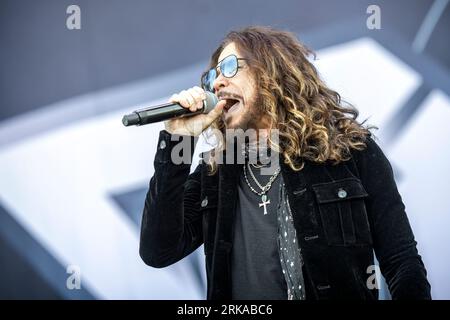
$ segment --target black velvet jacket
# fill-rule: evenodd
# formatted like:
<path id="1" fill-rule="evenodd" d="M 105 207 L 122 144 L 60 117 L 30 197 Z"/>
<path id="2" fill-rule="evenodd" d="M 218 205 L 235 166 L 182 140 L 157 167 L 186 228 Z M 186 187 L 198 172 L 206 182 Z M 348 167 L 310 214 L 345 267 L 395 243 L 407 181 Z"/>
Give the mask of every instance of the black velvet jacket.
<path id="1" fill-rule="evenodd" d="M 304 259 L 304 274 L 307 299 L 378 299 L 378 290 L 366 284 L 373 273 L 374 251 L 379 261 L 381 271 L 386 280 L 393 299 L 430 299 L 430 286 L 426 277 L 426 271 L 417 249 L 413 234 L 405 212 L 405 208 L 395 183 L 391 166 L 379 146 L 369 136 L 366 149 L 362 151 L 353 151 L 351 160 L 336 165 L 307 162 L 301 171 L 294 172 L 280 159 L 281 171 L 287 190 L 297 235 Z M 216 175 L 208 176 L 206 164 L 199 164 L 196 170 L 190 175 L 190 164 L 173 164 L 170 157 L 173 147 L 179 142 L 171 141 L 171 134 L 161 130 L 154 164 L 155 172 L 150 182 L 143 212 L 140 245 L 140 254 L 144 262 L 150 266 L 160 268 L 173 264 L 192 252 L 204 243 L 207 277 L 207 299 L 231 299 L 231 281 L 230 254 L 233 243 L 233 220 L 237 198 L 237 181 L 243 165 L 220 165 Z"/>

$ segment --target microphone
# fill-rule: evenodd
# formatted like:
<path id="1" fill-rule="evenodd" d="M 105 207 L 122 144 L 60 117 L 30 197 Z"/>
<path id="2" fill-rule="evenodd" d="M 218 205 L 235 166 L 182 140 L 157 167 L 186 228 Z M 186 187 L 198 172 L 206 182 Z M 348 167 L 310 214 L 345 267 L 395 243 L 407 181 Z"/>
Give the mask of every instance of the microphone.
<path id="1" fill-rule="evenodd" d="M 183 107 L 177 103 L 167 103 L 134 111 L 130 114 L 123 116 L 122 120 L 123 126 L 129 126 L 134 125 L 139 126 L 147 124 L 161 121 L 176 117 L 181 117 L 190 116 L 202 113 L 208 113 L 215 107 L 218 102 L 217 98 L 214 94 L 210 92 L 206 92 L 206 99 L 203 100 L 203 107 L 193 112 Z"/>

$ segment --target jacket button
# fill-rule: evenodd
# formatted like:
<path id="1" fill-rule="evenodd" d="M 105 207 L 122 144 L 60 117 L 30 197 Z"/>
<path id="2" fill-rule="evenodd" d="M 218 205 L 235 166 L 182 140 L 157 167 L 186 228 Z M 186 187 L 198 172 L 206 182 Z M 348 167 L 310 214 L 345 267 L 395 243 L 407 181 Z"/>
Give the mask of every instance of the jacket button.
<path id="1" fill-rule="evenodd" d="M 341 198 L 345 198 L 347 196 L 347 192 L 343 189 L 340 189 L 338 192 L 338 197 Z"/>
<path id="2" fill-rule="evenodd" d="M 160 149 L 162 149 L 166 148 L 166 142 L 163 140 L 162 140 L 159 145 Z"/>
<path id="3" fill-rule="evenodd" d="M 206 207 L 208 203 L 208 200 L 206 196 L 202 201 L 201 203 L 201 207 Z"/>

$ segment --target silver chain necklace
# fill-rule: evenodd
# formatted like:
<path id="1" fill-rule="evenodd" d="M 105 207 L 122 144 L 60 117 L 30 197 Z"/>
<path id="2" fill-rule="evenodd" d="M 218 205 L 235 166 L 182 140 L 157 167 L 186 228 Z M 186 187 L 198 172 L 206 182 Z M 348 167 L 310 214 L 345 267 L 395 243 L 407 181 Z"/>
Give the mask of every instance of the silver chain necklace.
<path id="1" fill-rule="evenodd" d="M 266 166 L 265 164 L 259 164 L 261 165 L 251 163 L 251 165 L 253 168 L 258 169 L 262 168 Z"/>
<path id="2" fill-rule="evenodd" d="M 269 191 L 274 181 L 277 177 L 280 172 L 280 168 L 278 168 L 269 180 L 269 182 L 264 186 L 261 185 L 254 175 L 251 169 L 249 164 L 247 162 L 247 164 L 244 168 L 244 176 L 245 180 L 251 191 L 258 195 L 259 196 L 261 196 L 262 203 L 259 203 L 259 207 L 264 207 L 264 215 L 268 214 L 267 213 L 267 205 L 271 203 L 270 202 L 266 193 Z M 247 173 L 247 169 L 249 171 L 252 178 L 257 185 L 261 190 L 261 192 L 256 191 L 251 185 L 248 179 Z"/>

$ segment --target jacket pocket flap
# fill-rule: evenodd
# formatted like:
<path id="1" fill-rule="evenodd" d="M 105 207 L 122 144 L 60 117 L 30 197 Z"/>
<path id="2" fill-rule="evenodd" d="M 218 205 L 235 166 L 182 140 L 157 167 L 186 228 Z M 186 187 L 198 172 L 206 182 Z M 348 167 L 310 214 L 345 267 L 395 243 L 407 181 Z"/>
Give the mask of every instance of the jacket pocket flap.
<path id="1" fill-rule="evenodd" d="M 331 182 L 323 183 L 312 185 L 314 191 L 318 202 L 321 203 L 326 203 L 365 197 L 369 195 L 364 188 L 360 180 L 355 178 L 348 178 Z"/>

